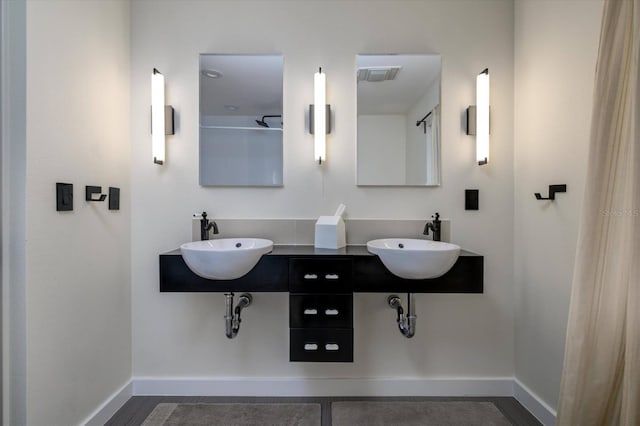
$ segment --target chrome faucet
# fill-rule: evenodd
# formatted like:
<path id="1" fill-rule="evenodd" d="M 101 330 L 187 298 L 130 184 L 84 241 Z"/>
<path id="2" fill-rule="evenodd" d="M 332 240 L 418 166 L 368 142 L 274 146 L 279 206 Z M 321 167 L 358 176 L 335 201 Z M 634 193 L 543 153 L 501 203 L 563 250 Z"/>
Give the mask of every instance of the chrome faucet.
<path id="1" fill-rule="evenodd" d="M 201 235 L 201 240 L 209 240 L 209 231 L 213 228 L 213 234 L 219 234 L 219 230 L 217 225 L 215 221 L 209 221 L 207 218 L 207 213 L 202 211 L 200 223 Z"/>
<path id="2" fill-rule="evenodd" d="M 432 230 L 433 234 L 433 241 L 441 241 L 441 222 L 439 218 L 440 216 L 438 212 L 436 212 L 435 215 L 432 215 L 433 220 L 426 223 L 423 232 L 424 235 L 429 235 L 429 230 Z"/>

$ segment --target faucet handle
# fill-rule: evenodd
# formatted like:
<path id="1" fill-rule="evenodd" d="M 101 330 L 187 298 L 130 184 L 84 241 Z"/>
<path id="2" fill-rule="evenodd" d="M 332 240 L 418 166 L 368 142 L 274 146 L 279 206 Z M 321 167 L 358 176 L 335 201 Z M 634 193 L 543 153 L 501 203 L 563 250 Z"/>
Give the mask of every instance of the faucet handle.
<path id="1" fill-rule="evenodd" d="M 436 212 L 433 216 L 432 214 L 432 218 L 434 218 L 434 222 L 439 222 L 440 220 L 440 216 L 438 212 Z"/>

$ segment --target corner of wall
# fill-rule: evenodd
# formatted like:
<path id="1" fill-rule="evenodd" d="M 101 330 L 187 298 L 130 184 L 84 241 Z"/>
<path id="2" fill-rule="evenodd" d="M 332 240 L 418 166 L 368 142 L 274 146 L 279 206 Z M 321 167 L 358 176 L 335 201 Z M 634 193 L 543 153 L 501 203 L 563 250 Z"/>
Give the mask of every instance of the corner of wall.
<path id="1" fill-rule="evenodd" d="M 25 147 L 26 129 L 26 0 L 1 2 L 1 47 L 0 52 L 2 104 L 0 108 L 2 120 L 1 149 L 0 157 L 1 185 L 2 272 L 2 424 L 26 424 L 26 281 L 25 252 L 26 226 L 25 221 L 26 151 Z"/>

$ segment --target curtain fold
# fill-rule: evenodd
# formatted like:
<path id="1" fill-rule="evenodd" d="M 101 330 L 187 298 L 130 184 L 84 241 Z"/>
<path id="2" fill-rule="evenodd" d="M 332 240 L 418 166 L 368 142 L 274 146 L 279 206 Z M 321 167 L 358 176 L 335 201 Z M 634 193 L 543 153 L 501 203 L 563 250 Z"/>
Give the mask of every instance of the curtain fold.
<path id="1" fill-rule="evenodd" d="M 572 288 L 557 424 L 561 426 L 616 425 L 640 425 L 640 141 L 639 107 L 640 73 L 638 65 L 640 50 L 640 0 L 606 0 L 604 8 L 596 73 L 588 169 Z"/>

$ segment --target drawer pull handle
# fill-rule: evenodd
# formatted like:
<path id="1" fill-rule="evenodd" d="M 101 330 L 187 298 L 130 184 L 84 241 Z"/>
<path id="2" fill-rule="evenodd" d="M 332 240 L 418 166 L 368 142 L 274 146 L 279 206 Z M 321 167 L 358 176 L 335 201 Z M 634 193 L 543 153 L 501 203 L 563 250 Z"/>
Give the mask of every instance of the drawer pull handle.
<path id="1" fill-rule="evenodd" d="M 326 344 L 325 347 L 326 350 L 329 351 L 335 351 L 339 350 L 339 345 L 337 344 Z"/>
<path id="2" fill-rule="evenodd" d="M 304 277 L 304 279 L 309 280 L 314 280 L 318 278 L 317 274 L 305 274 Z"/>
<path id="3" fill-rule="evenodd" d="M 337 316 L 339 313 L 340 312 L 336 309 L 326 309 L 325 311 L 325 315 L 330 316 Z"/>
<path id="4" fill-rule="evenodd" d="M 339 275 L 337 274 L 326 274 L 325 277 L 325 279 L 330 280 L 335 280 L 339 279 Z"/>
<path id="5" fill-rule="evenodd" d="M 304 315 L 317 315 L 317 309 L 305 309 L 304 311 Z"/>
<path id="6" fill-rule="evenodd" d="M 316 344 L 312 344 L 308 343 L 304 345 L 304 350 L 307 351 L 314 351 L 318 350 L 318 345 Z"/>

